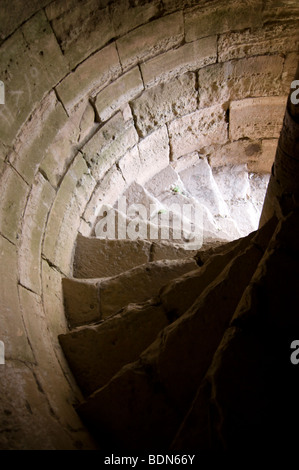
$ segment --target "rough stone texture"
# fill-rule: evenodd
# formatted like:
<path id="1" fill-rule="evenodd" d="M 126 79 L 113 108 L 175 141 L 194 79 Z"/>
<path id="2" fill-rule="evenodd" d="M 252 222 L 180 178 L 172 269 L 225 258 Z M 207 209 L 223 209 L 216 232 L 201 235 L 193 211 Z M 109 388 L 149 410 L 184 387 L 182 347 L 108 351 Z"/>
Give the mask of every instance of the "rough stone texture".
<path id="1" fill-rule="evenodd" d="M 1 328 L 0 332 L 1 336 L 1 341 L 3 341 L 5 346 L 5 356 L 6 360 L 17 360 L 33 362 L 34 360 L 30 346 L 27 338 L 19 303 L 17 283 L 17 256 L 16 249 L 12 244 L 2 237 L 0 237 L 0 242 L 1 246 L 0 255 L 1 260 L 0 267 L 1 284 L 0 321 Z"/>
<path id="2" fill-rule="evenodd" d="M 284 51 L 297 51 L 298 47 L 298 29 L 296 23 L 291 22 L 289 23 L 286 22 L 281 24 L 273 24 L 267 25 L 262 29 L 258 29 L 253 32 L 246 30 L 242 32 L 231 32 L 220 36 L 218 44 L 218 56 L 219 62 L 224 62 L 233 59 L 273 53 L 284 53 Z"/>
<path id="3" fill-rule="evenodd" d="M 286 103 L 286 97 L 275 97 L 267 98 L 263 98 L 251 98 L 244 100 L 233 102 L 230 105 L 229 130 L 230 138 L 233 140 L 237 140 L 241 138 L 250 138 L 254 139 L 261 138 L 278 138 L 281 130 Z"/>
<path id="4" fill-rule="evenodd" d="M 13 168 L 6 164 L 1 177 L 1 187 L 6 188 L 5 192 L 1 190 L 0 199 L 0 232 L 11 241 L 14 243 L 19 239 L 21 227 L 20 227 L 29 191 L 29 187 Z"/>
<path id="5" fill-rule="evenodd" d="M 141 355 L 139 360 L 121 369 L 108 384 L 92 394 L 78 409 L 80 416 L 94 428 L 104 438 L 101 430 L 105 428 L 105 435 L 118 441 L 120 445 L 132 449 L 141 448 L 145 450 L 161 447 L 161 442 L 166 449 L 171 442 L 182 419 L 187 411 L 208 366 L 239 301 L 241 296 L 262 256 L 262 250 L 254 245 L 251 245 L 237 256 L 214 282 L 213 289 L 206 289 L 193 306 L 186 314 L 164 329 L 155 342 Z M 121 404 L 116 398 L 117 393 L 121 393 Z M 217 308 L 221 298 L 221 311 Z M 156 429 L 154 435 L 151 429 Z M 246 262 L 246 271 L 243 267 Z"/>
<path id="6" fill-rule="evenodd" d="M 169 165 L 169 146 L 168 135 L 166 126 L 163 126 L 148 136 L 139 143 L 139 154 L 140 158 L 141 166 L 137 180 L 138 184 L 143 184 L 147 181 L 158 172 L 162 170 Z"/>
<path id="7" fill-rule="evenodd" d="M 97 218 L 103 204 L 107 204 L 112 205 L 115 203 L 118 196 L 115 190 L 116 187 L 121 194 L 126 188 L 126 183 L 121 173 L 114 164 L 98 184 L 94 191 L 90 200 L 86 207 L 85 211 L 83 215 L 84 219 L 94 225 L 96 218 Z"/>
<path id="8" fill-rule="evenodd" d="M 120 75 L 121 69 L 115 44 L 112 43 L 90 57 L 81 64 L 62 81 L 56 88 L 58 94 L 68 112 L 87 95 L 92 96 L 97 94 L 102 89 L 112 80 L 116 78 Z"/>
<path id="9" fill-rule="evenodd" d="M 22 285 L 39 294 L 41 293 L 41 271 L 40 260 L 43 235 L 49 211 L 55 196 L 55 191 L 47 181 L 40 175 L 38 175 L 31 192 L 24 215 L 24 219 L 21 238 L 19 256 L 20 281 Z"/>
<path id="10" fill-rule="evenodd" d="M 101 317 L 97 282 L 90 282 L 73 279 L 62 278 L 65 311 L 66 317 L 71 328 L 82 325 L 86 325 L 93 322 L 99 321 Z"/>
<path id="11" fill-rule="evenodd" d="M 65 335 L 61 335 L 59 339 L 78 383 L 86 396 L 102 386 L 124 365 L 136 359 L 142 351 L 148 347 L 162 328 L 167 325 L 168 321 L 163 308 L 150 302 L 139 305 L 129 305 L 122 313 L 107 320 L 101 324 L 93 326 L 79 328 Z M 91 351 L 90 346 L 91 342 L 95 345 Z"/>
<path id="12" fill-rule="evenodd" d="M 96 96 L 95 106 L 99 117 L 101 121 L 107 121 L 119 108 L 127 103 L 141 93 L 144 87 L 141 75 L 138 67 L 135 67 L 108 86 Z"/>
<path id="13" fill-rule="evenodd" d="M 2 0 L 0 7 L 0 17 L 6 20 L 1 22 L 0 31 L 0 40 L 3 40 L 12 33 L 23 23 L 32 16 L 39 10 L 43 8 L 52 1 L 50 0 L 32 0 L 30 3 L 26 4 L 26 8 L 24 8 L 23 0 Z"/>
<path id="14" fill-rule="evenodd" d="M 92 135 L 95 131 L 98 125 L 95 122 L 95 114 L 92 106 L 84 100 L 83 100 L 66 122 L 65 125 L 61 125 L 54 139 L 46 150 L 40 166 L 41 171 L 45 174 L 52 186 L 57 187 L 66 172 L 69 165 L 77 153 L 78 147 L 86 138 L 89 134 Z"/>
<path id="15" fill-rule="evenodd" d="M 173 169 L 169 164 L 167 167 L 158 173 L 145 185 L 145 189 L 150 193 L 157 198 L 166 190 L 170 190 L 172 186 L 180 185 L 182 183 L 178 174 Z"/>
<path id="16" fill-rule="evenodd" d="M 241 4 L 237 1 L 224 2 L 220 0 L 212 3 L 207 3 L 203 6 L 198 7 L 186 12 L 185 17 L 185 37 L 187 42 L 191 42 L 197 39 L 215 34 L 220 34 L 228 31 L 241 30 L 248 28 L 260 26 L 261 24 L 262 0 L 245 1 Z"/>
<path id="17" fill-rule="evenodd" d="M 79 194 L 82 187 L 80 183 L 86 174 L 90 178 L 88 174 L 88 169 L 83 158 L 79 155 L 75 160 L 70 168 L 59 189 L 51 210 L 46 229 L 43 247 L 43 255 L 63 272 L 67 274 L 71 272 L 71 264 L 73 247 L 76 237 L 76 231 L 79 227 L 80 223 L 80 197 L 86 200 L 86 195 Z M 90 180 L 91 187 L 89 188 L 86 180 L 86 186 L 84 189 L 88 192 L 90 197 L 96 183 L 92 180 Z"/>
<path id="18" fill-rule="evenodd" d="M 46 151 L 58 132 L 59 128 L 65 124 L 67 116 L 61 104 L 58 102 L 54 92 L 52 92 L 42 101 L 41 105 L 32 116 L 30 121 L 23 126 L 22 131 L 15 143 L 14 147 L 14 151 L 10 158 L 10 162 L 29 184 L 32 184 L 33 180 L 41 161 L 41 153 Z"/>
<path id="19" fill-rule="evenodd" d="M 139 134 L 144 137 L 158 126 L 160 126 L 167 122 L 172 120 L 177 117 L 193 112 L 197 107 L 197 102 L 196 79 L 195 74 L 191 73 L 187 73 L 166 83 L 156 86 L 146 91 L 139 97 L 132 101 L 131 105 L 135 119 L 135 124 Z"/>
<path id="20" fill-rule="evenodd" d="M 147 88 L 161 82 L 166 82 L 172 77 L 180 75 L 189 71 L 193 71 L 205 66 L 216 62 L 217 56 L 217 36 L 212 36 L 214 37 L 204 38 L 192 43 L 186 44 L 177 49 L 171 50 L 152 59 L 141 65 L 141 70 L 144 82 Z"/>
<path id="21" fill-rule="evenodd" d="M 282 77 L 282 84 L 285 94 L 288 94 L 290 90 L 290 85 L 293 80 L 295 76 L 297 66 L 299 59 L 299 54 L 296 52 L 292 52 L 294 53 L 287 54 L 285 59 Z"/>
<path id="22" fill-rule="evenodd" d="M 138 240 L 134 241 L 128 240 L 101 240 L 94 238 L 85 238 L 78 235 L 74 261 L 74 276 L 77 278 L 94 278 L 114 276 L 134 267 L 145 263 L 149 261 L 151 243 L 145 240 Z"/>
<path id="23" fill-rule="evenodd" d="M 198 75 L 199 99 L 199 107 L 207 107 L 217 103 L 224 103 L 230 100 L 237 100 L 252 97 L 274 95 L 279 95 L 283 93 L 282 88 L 281 77 L 284 61 L 281 56 L 273 55 L 275 56 L 264 56 L 252 58 L 248 58 L 212 65 L 199 70 Z"/>
<path id="24" fill-rule="evenodd" d="M 161 6 L 160 0 L 151 0 L 145 3 L 143 0 L 138 0 L 133 2 L 133 3 L 128 0 L 122 0 L 112 3 L 111 8 L 113 25 L 117 36 L 122 36 L 128 32 L 136 28 L 141 25 L 146 23 L 152 19 L 157 17 L 160 12 Z"/>
<path id="25" fill-rule="evenodd" d="M 171 261 L 167 260 L 156 261 L 142 266 L 138 266 L 129 271 L 122 274 L 113 279 L 104 280 L 99 282 L 99 291 L 100 307 L 103 318 L 117 313 L 122 308 L 131 303 L 140 303 L 149 299 L 157 295 L 160 288 L 171 280 L 182 275 L 187 272 L 193 270 L 197 266 L 194 260 L 185 259 L 183 260 L 175 260 Z"/>
<path id="26" fill-rule="evenodd" d="M 126 182 L 128 185 L 137 179 L 141 169 L 141 165 L 138 146 L 137 145 L 130 150 L 119 160 L 118 165 Z"/>
<path id="27" fill-rule="evenodd" d="M 221 106 L 213 106 L 204 110 L 200 110 L 175 120 L 168 125 L 171 149 L 171 155 L 174 160 L 181 156 L 200 149 L 202 147 L 210 145 L 214 143 L 225 143 L 227 140 L 227 124 L 225 118 L 225 112 Z"/>
<path id="28" fill-rule="evenodd" d="M 47 22 L 44 13 L 38 13 L 26 23 L 1 46 L 0 61 L 0 75 L 6 86 L 6 96 L 5 105 L 1 105 L 0 116 L 0 137 L 3 143 L 11 144 L 17 132 L 43 97 L 46 91 L 50 89 L 67 73 L 68 69 L 64 58 L 60 50 L 50 26 Z"/>
<path id="29" fill-rule="evenodd" d="M 56 1 L 50 4 L 46 9 L 46 13 L 62 50 L 70 65 L 71 70 L 80 62 L 81 62 L 93 52 L 108 43 L 114 36 L 114 32 L 108 8 L 101 8 L 98 0 L 86 0 L 82 3 L 79 3 L 74 0 L 70 1 L 65 0 L 61 1 Z"/>
<path id="30" fill-rule="evenodd" d="M 143 62 L 157 54 L 164 52 L 179 45 L 183 38 L 183 16 L 181 12 L 179 12 L 164 17 L 149 23 L 134 30 L 121 38 L 117 42 L 117 47 L 119 54 L 121 63 L 124 70 L 128 69 L 139 62 Z"/>
<path id="31" fill-rule="evenodd" d="M 115 163 L 131 148 L 138 142 L 138 136 L 135 128 L 131 120 L 125 120 L 122 113 L 119 112 L 114 116 L 105 124 L 97 132 L 82 149 L 84 157 L 92 169 L 92 173 L 95 179 L 99 181 L 114 163 Z"/>
<path id="32" fill-rule="evenodd" d="M 178 158 L 177 160 L 170 162 L 171 167 L 178 173 L 183 170 L 198 163 L 199 157 L 200 159 L 198 152 L 191 152 L 191 153 Z"/>

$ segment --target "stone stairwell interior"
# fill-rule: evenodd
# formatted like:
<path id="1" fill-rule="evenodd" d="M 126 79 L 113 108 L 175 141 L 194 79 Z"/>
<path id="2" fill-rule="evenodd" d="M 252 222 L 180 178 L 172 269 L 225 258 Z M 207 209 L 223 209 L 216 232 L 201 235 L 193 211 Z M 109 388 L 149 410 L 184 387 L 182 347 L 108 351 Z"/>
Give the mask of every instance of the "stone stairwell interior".
<path id="1" fill-rule="evenodd" d="M 244 183 L 250 188 L 243 170 L 243 184 L 225 196 L 234 202 L 229 206 L 218 189 L 225 186 L 225 178 L 216 184 L 212 174 L 199 173 L 205 163 L 200 162 L 200 168 L 194 167 L 185 172 L 185 181 L 170 166 L 143 187 L 134 182 L 125 194 L 128 204 L 141 204 L 149 210 L 153 202 L 157 204 L 157 212 L 166 211 L 173 202 L 203 205 L 203 246 L 199 249 L 191 250 L 185 233 L 180 239 L 164 240 L 157 229 L 157 239 L 109 239 L 103 237 L 103 214 L 119 215 L 117 206 L 104 206 L 96 225 L 93 237 L 78 236 L 75 253 L 73 277 L 63 279 L 66 315 L 71 331 L 58 337 L 72 372 L 83 394 L 84 401 L 75 407 L 78 414 L 97 439 L 100 448 L 139 451 L 177 451 L 238 448 L 250 445 L 265 447 L 266 442 L 280 444 L 290 437 L 286 429 L 282 434 L 283 412 L 278 417 L 277 402 L 284 399 L 287 412 L 287 394 L 298 390 L 298 383 L 288 377 L 285 354 L 280 356 L 274 343 L 277 334 L 287 342 L 297 321 L 294 309 L 294 292 L 278 266 L 294 269 L 298 258 L 296 243 L 296 216 L 292 213 L 279 222 L 274 217 L 261 228 L 236 239 L 236 232 L 248 231 L 248 214 L 258 210 L 249 197 L 240 198 L 240 191 L 244 193 Z M 144 219 L 123 213 L 121 219 L 127 228 L 133 220 L 137 236 L 143 223 L 148 235 L 151 223 Z M 285 291 L 288 300 L 282 306 L 281 295 L 276 298 L 274 286 Z M 200 198 L 200 177 L 206 182 L 206 189 Z M 244 218 L 235 217 L 239 207 L 243 207 Z M 286 383 L 282 384 L 276 373 L 282 373 Z M 295 223 L 295 233 L 290 235 L 289 226 Z M 287 307 L 284 319 L 280 314 Z M 240 173 L 240 168 L 228 170 Z"/>

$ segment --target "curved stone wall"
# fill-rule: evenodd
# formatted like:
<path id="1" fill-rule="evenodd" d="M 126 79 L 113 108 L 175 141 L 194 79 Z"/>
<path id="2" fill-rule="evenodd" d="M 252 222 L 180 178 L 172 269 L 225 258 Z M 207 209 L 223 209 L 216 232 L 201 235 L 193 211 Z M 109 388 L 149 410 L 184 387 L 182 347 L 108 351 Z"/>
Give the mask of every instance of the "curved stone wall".
<path id="1" fill-rule="evenodd" d="M 5 104 L 0 106 L 0 173 L 1 177 L 0 216 L 1 271 L 0 340 L 5 344 L 5 365 L 0 365 L 1 412 L 2 420 L 0 449 L 63 449 L 94 448 L 94 443 L 78 418 L 72 406 L 80 396 L 58 345 L 57 336 L 67 330 L 62 300 L 61 277 L 71 275 L 73 249 L 78 233 L 90 235 L 97 216 L 96 209 L 100 200 L 110 203 L 136 178 L 141 183 L 168 165 L 205 157 L 213 168 L 228 164 L 247 163 L 249 171 L 261 173 L 270 171 L 283 118 L 287 95 L 298 62 L 297 1 L 267 0 L 227 1 L 217 0 L 198 2 L 191 0 L 114 1 L 94 0 L 80 2 L 63 0 L 26 1 L 26 9 L 20 0 L 14 0 L 0 5 L 1 18 L 8 19 L 1 25 L 0 78 L 5 86 Z"/>

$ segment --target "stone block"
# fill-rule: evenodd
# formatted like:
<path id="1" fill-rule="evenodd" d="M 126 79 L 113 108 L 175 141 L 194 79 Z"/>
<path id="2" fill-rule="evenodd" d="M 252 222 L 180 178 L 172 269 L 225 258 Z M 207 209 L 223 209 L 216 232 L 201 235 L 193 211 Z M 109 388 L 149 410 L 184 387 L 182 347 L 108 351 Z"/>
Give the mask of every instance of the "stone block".
<path id="1" fill-rule="evenodd" d="M 205 66 L 216 62 L 217 58 L 217 36 L 211 36 L 213 37 L 204 38 L 194 42 L 185 44 L 179 48 L 171 50 L 152 59 L 141 65 L 141 70 L 145 86 L 149 87 L 161 82 L 166 82 L 175 76 L 177 76 L 187 72 L 196 70 Z"/>
<path id="2" fill-rule="evenodd" d="M 116 79 L 121 74 L 121 68 L 115 44 L 111 42 L 111 44 L 102 49 L 88 58 L 64 79 L 56 88 L 57 92 L 67 111 L 70 112 L 86 95 L 90 96 L 94 96 L 112 80 Z"/>
<path id="3" fill-rule="evenodd" d="M 43 312 L 43 307 L 41 298 L 37 295 L 20 286 L 19 291 L 26 330 L 37 361 L 36 375 L 40 385 L 45 393 L 54 413 L 58 415 L 61 423 L 64 427 L 71 426 L 74 430 L 81 431 L 82 425 L 71 405 L 67 406 L 67 403 L 71 404 L 72 401 L 76 399 L 75 394 L 62 370 L 53 345 L 53 339 L 48 327 L 48 321 Z"/>
<path id="4" fill-rule="evenodd" d="M 151 0 L 145 4 L 143 1 L 138 0 L 133 3 L 128 0 L 121 0 L 111 4 L 112 19 L 115 32 L 117 36 L 122 36 L 128 32 L 136 28 L 141 25 L 148 23 L 151 19 L 156 18 L 160 14 L 161 6 L 159 0 Z"/>
<path id="5" fill-rule="evenodd" d="M 26 122 L 16 140 L 14 147 L 14 151 L 10 158 L 10 162 L 29 184 L 31 184 L 38 169 L 43 155 L 48 149 L 59 130 L 60 126 L 64 125 L 67 119 L 67 116 L 61 104 L 58 102 L 54 92 L 50 92 L 41 103 L 41 105 L 33 114 L 30 121 Z"/>
<path id="6" fill-rule="evenodd" d="M 16 247 L 7 240 L 0 236 L 0 288 L 1 292 L 0 299 L 0 323 L 1 327 L 0 334 L 0 340 L 3 341 L 5 348 L 5 358 L 6 362 L 8 359 L 34 362 L 34 357 L 28 341 L 19 302 L 18 289 L 18 281 L 17 258 Z M 1 365 L 0 372 L 2 367 Z"/>
<path id="7" fill-rule="evenodd" d="M 253 168 L 260 157 L 262 152 L 262 144 L 260 140 L 245 139 L 227 143 L 224 145 L 215 145 L 209 146 L 202 150 L 202 157 L 207 157 L 212 168 L 215 168 L 230 165 L 247 164 L 248 166 Z"/>
<path id="8" fill-rule="evenodd" d="M 138 142 L 138 136 L 132 121 L 131 120 L 125 121 L 122 114 L 119 112 L 114 116 L 96 132 L 96 133 L 87 143 L 82 149 L 82 152 L 91 169 L 92 174 L 97 181 L 100 180 L 113 164 L 117 162 L 124 154 Z"/>
<path id="9" fill-rule="evenodd" d="M 200 38 L 231 31 L 241 30 L 262 25 L 261 14 L 263 3 L 261 0 L 247 0 L 241 4 L 237 1 L 224 2 L 223 0 L 219 0 L 212 3 L 206 3 L 188 11 L 188 9 L 185 14 L 185 38 L 187 42 L 191 42 Z"/>
<path id="10" fill-rule="evenodd" d="M 252 97 L 275 95 L 282 94 L 281 75 L 284 61 L 281 56 L 273 55 L 275 56 L 263 56 L 243 59 L 212 65 L 199 70 L 198 75 L 199 99 L 199 107 L 203 108 L 216 104 L 224 103 L 231 100 L 237 100 Z"/>
<path id="11" fill-rule="evenodd" d="M 117 46 L 122 66 L 125 71 L 140 62 L 144 62 L 155 55 L 159 54 L 179 45 L 183 38 L 184 30 L 182 13 L 178 12 L 153 21 L 130 32 L 128 34 L 117 40 Z"/>
<path id="12" fill-rule="evenodd" d="M 86 164 L 81 155 L 78 155 L 63 180 L 58 191 L 49 216 L 45 233 L 43 248 L 43 255 L 65 274 L 68 275 L 71 271 L 72 254 L 78 228 L 80 224 L 80 212 L 79 203 L 76 197 L 81 188 L 80 181 L 88 171 Z"/>
<path id="13" fill-rule="evenodd" d="M 98 290 L 98 283 L 93 281 L 89 282 L 84 280 L 62 278 L 65 311 L 69 326 L 72 328 L 94 322 L 99 321 L 101 318 L 100 304 Z"/>
<path id="14" fill-rule="evenodd" d="M 232 102 L 230 105 L 229 128 L 229 132 L 231 140 L 237 140 L 241 138 L 249 138 L 253 139 L 266 138 L 275 138 L 279 137 L 281 129 L 286 106 L 286 97 L 263 97 L 261 98 L 253 98 Z"/>
<path id="15" fill-rule="evenodd" d="M 292 53 L 291 53 L 286 56 L 283 68 L 282 81 L 283 91 L 285 94 L 289 94 L 291 84 L 294 79 L 299 59 L 299 53 L 295 52 L 294 52 Z"/>
<path id="16" fill-rule="evenodd" d="M 40 168 L 49 180 L 53 187 L 57 187 L 66 171 L 69 165 L 76 154 L 81 142 L 83 142 L 90 132 L 92 134 L 98 125 L 95 122 L 95 116 L 93 108 L 86 100 L 83 100 L 65 123 L 61 125 L 55 137 L 44 153 L 44 157 L 40 165 Z"/>
<path id="17" fill-rule="evenodd" d="M 6 100 L 5 105 L 1 106 L 0 123 L 0 137 L 4 144 L 11 144 L 18 130 L 22 126 L 48 90 L 52 88 L 68 71 L 65 59 L 62 54 L 52 30 L 42 10 L 28 21 L 1 46 L 0 74 L 6 88 Z"/>
<path id="18" fill-rule="evenodd" d="M 98 215 L 100 210 L 103 203 L 110 205 L 112 205 L 117 201 L 118 195 L 122 193 L 125 189 L 126 183 L 121 173 L 114 164 L 103 178 L 97 185 L 87 205 L 83 215 L 84 219 L 92 225 L 93 225 Z"/>
<path id="19" fill-rule="evenodd" d="M 6 20 L 2 22 L 0 32 L 0 37 L 1 41 L 3 40 L 12 33 L 22 24 L 28 19 L 32 17 L 37 11 L 45 7 L 52 0 L 33 0 L 24 8 L 23 0 L 4 0 L 0 6 L 0 17 Z"/>
<path id="20" fill-rule="evenodd" d="M 267 139 L 262 141 L 261 148 L 261 152 L 258 158 L 254 161 L 247 164 L 248 170 L 254 173 L 261 174 L 270 174 L 272 166 L 274 161 L 278 143 L 278 139 Z"/>
<path id="21" fill-rule="evenodd" d="M 60 46 L 72 69 L 95 51 L 99 49 L 109 42 L 114 36 L 114 29 L 110 17 L 108 8 L 102 8 L 98 0 L 94 0 L 84 1 L 84 4 L 76 2 L 75 0 L 70 1 L 65 0 L 52 3 L 46 8 L 46 13 L 49 19 Z"/>
<path id="22" fill-rule="evenodd" d="M 107 120 L 121 107 L 141 93 L 143 89 L 143 82 L 140 73 L 139 68 L 137 66 L 123 75 L 99 93 L 96 98 L 95 105 L 99 118 L 103 121 Z"/>
<path id="23" fill-rule="evenodd" d="M 19 175 L 11 166 L 4 164 L 5 166 L 0 182 L 3 189 L 0 195 L 0 232 L 12 242 L 16 243 L 20 235 L 22 217 L 23 215 L 29 191 L 29 187 Z"/>
<path id="24" fill-rule="evenodd" d="M 183 170 L 198 163 L 199 157 L 200 159 L 198 152 L 190 152 L 192 153 L 183 156 L 175 160 L 170 163 L 171 167 L 178 173 Z"/>
<path id="25" fill-rule="evenodd" d="M 138 145 L 141 164 L 140 172 L 137 181 L 139 184 L 143 184 L 151 178 L 157 173 L 167 167 L 169 163 L 169 143 L 167 129 L 165 125 L 158 129 L 141 141 Z"/>
<path id="26" fill-rule="evenodd" d="M 79 235 L 77 239 L 74 261 L 74 277 L 79 278 L 94 278 L 114 276 L 132 268 L 150 261 L 150 251 L 151 243 L 145 240 L 103 240 L 95 238 L 86 238 Z"/>
<path id="27" fill-rule="evenodd" d="M 142 351 L 154 340 L 161 329 L 169 323 L 161 306 L 148 303 L 141 305 L 129 305 L 122 314 L 113 317 L 98 325 L 79 328 L 68 334 L 59 337 L 61 343 L 75 377 L 83 391 L 87 395 L 106 384 L 109 380 L 123 365 L 135 360 Z"/>
<path id="28" fill-rule="evenodd" d="M 30 365 L 21 362 L 11 361 L 7 361 L 5 368 L 0 368 L 0 388 L 1 396 L 0 413 L 5 419 L 6 425 L 1 438 L 1 445 L 2 449 L 21 450 L 27 449 L 34 450 L 38 450 L 42 449 L 47 450 L 76 450 L 76 440 L 71 438 L 69 433 L 56 418 L 59 414 L 57 408 L 53 414 L 53 408 L 49 406 L 49 400 L 34 368 Z M 81 444 L 91 448 L 91 445 L 85 433 L 85 439 L 80 432 L 76 437 L 78 443 L 82 439 Z M 65 402 L 64 409 L 69 407 Z"/>
<path id="29" fill-rule="evenodd" d="M 218 58 L 219 62 L 223 62 L 234 59 L 267 54 L 284 54 L 298 50 L 298 29 L 295 21 L 287 23 L 269 24 L 260 29 L 253 31 L 247 30 L 240 32 L 236 32 L 226 33 L 220 36 L 218 43 Z"/>
<path id="30" fill-rule="evenodd" d="M 145 186 L 145 189 L 150 193 L 157 198 L 163 193 L 168 190 L 172 187 L 180 183 L 180 179 L 178 174 L 173 169 L 169 164 L 165 169 L 158 173 L 150 180 L 149 180 Z"/>
<path id="31" fill-rule="evenodd" d="M 203 147 L 216 143 L 226 143 L 227 139 L 227 126 L 225 112 L 222 107 L 218 105 L 196 111 L 181 118 L 175 120 L 168 124 L 169 138 L 170 136 L 171 155 L 172 159 L 176 160 L 183 155 L 199 150 Z"/>
<path id="32" fill-rule="evenodd" d="M 118 165 L 126 182 L 128 185 L 135 181 L 138 177 L 139 173 L 140 173 L 141 165 L 138 146 L 137 145 L 131 149 L 119 160 Z"/>
<path id="33" fill-rule="evenodd" d="M 22 285 L 41 295 L 41 267 L 40 263 L 43 235 L 49 211 L 55 196 L 55 191 L 47 181 L 39 174 L 34 182 L 25 211 L 23 223 L 19 254 L 19 263 L 20 281 Z"/>
<path id="34" fill-rule="evenodd" d="M 196 78 L 194 73 L 189 72 L 164 83 L 151 88 L 143 92 L 141 96 L 132 101 L 131 106 L 133 111 L 135 124 L 140 135 L 144 137 L 150 132 L 175 118 L 195 111 L 197 107 L 197 101 Z"/>

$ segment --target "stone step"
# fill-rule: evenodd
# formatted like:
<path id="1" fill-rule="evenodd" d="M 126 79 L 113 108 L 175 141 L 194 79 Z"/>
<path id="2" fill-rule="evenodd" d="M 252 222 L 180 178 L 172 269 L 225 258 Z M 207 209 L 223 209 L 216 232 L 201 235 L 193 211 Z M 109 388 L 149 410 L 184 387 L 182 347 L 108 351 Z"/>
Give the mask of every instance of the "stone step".
<path id="1" fill-rule="evenodd" d="M 68 279 L 68 278 L 63 279 L 63 286 L 66 314 L 68 320 L 71 327 L 72 327 L 100 320 L 115 314 L 124 307 L 130 303 L 138 303 L 143 302 L 157 295 L 161 287 L 175 278 L 197 268 L 196 260 L 187 258 L 178 260 L 162 260 L 150 262 L 135 267 L 118 275 L 113 277 L 89 280 Z"/>
<path id="2" fill-rule="evenodd" d="M 102 442 L 109 448 L 109 443 L 113 442 L 113 448 L 119 447 L 134 450 L 143 450 L 168 449 L 179 427 L 191 404 L 196 392 L 212 360 L 214 354 L 233 315 L 244 291 L 251 279 L 271 237 L 273 230 L 268 226 L 259 231 L 236 255 L 206 289 L 201 294 L 189 310 L 162 331 L 157 338 L 140 356 L 138 360 L 125 366 L 105 385 L 90 396 L 77 410 L 82 419 Z"/>
<path id="3" fill-rule="evenodd" d="M 120 313 L 98 324 L 76 328 L 72 332 L 59 336 L 59 340 L 74 376 L 84 395 L 90 394 L 107 383 L 122 366 L 137 359 L 141 352 L 145 350 L 155 339 L 157 335 L 169 322 L 162 306 L 157 302 L 151 300 L 140 305 L 130 304 Z"/>
<path id="4" fill-rule="evenodd" d="M 90 279 L 115 276 L 123 272 L 145 263 L 161 259 L 176 259 L 188 257 L 192 257 L 199 249 L 192 250 L 186 249 L 182 244 L 174 244 L 168 241 L 159 241 L 151 242 L 147 240 L 136 240 L 124 239 L 118 240 L 100 239 L 93 237 L 85 237 L 79 234 L 77 239 L 74 256 L 73 278 Z"/>

